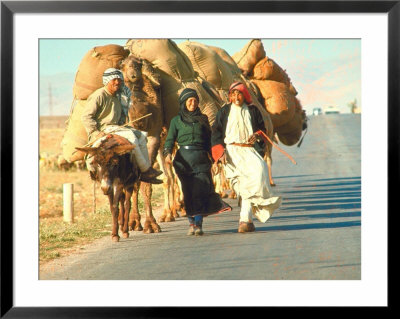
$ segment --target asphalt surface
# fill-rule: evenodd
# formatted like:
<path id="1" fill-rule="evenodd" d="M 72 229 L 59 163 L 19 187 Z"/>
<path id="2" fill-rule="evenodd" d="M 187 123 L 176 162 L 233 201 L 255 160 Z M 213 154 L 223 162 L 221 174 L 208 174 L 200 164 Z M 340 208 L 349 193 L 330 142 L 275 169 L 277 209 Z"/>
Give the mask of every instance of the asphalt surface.
<path id="1" fill-rule="evenodd" d="M 271 189 L 273 194 L 283 196 L 282 207 L 264 224 L 255 219 L 256 233 L 237 234 L 239 211 L 236 200 L 226 200 L 235 210 L 206 218 L 203 225 L 204 235 L 198 237 L 186 235 L 188 223 L 186 218 L 179 218 L 174 222 L 160 224 L 162 233 L 148 235 L 132 231 L 130 237 L 113 244 L 108 236 L 85 247 L 77 254 L 52 261 L 40 268 L 40 279 L 151 280 L 233 280 L 241 279 L 268 280 L 361 280 L 361 114 L 331 114 L 310 117 L 308 131 L 300 148 L 296 146 L 286 147 L 280 144 L 296 161 L 297 166 L 275 149 L 273 153 L 273 176 L 277 186 Z"/>

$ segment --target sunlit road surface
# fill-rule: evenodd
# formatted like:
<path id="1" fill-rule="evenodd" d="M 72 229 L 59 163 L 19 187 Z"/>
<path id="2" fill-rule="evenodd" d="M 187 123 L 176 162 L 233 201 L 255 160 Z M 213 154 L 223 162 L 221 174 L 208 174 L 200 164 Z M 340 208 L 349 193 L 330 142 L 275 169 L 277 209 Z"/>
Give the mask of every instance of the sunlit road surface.
<path id="1" fill-rule="evenodd" d="M 237 234 L 239 214 L 238 200 L 227 200 L 233 207 L 234 211 L 206 218 L 203 227 L 205 234 L 201 237 L 187 236 L 188 222 L 186 218 L 179 218 L 174 222 L 161 224 L 162 233 L 147 235 L 132 231 L 130 237 L 114 244 L 109 237 L 99 240 L 72 256 L 58 259 L 42 267 L 39 279 L 152 280 L 238 280 L 242 279 L 267 280 L 361 280 L 361 114 L 330 114 L 310 117 L 308 132 L 301 147 L 279 145 L 296 159 L 296 165 L 274 148 L 273 155 L 273 174 L 276 186 L 271 189 L 274 195 L 280 195 L 284 199 L 281 208 L 264 224 L 255 220 L 256 233 Z"/>

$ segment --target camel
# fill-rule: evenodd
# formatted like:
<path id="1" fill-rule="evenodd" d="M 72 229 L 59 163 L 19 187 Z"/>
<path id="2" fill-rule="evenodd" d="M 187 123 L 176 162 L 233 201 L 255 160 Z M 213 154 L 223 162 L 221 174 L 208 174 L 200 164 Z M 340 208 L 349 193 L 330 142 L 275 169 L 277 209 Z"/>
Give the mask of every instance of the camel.
<path id="1" fill-rule="evenodd" d="M 147 114 L 152 113 L 151 117 L 145 118 L 134 123 L 134 128 L 144 131 L 148 133 L 148 141 L 147 146 L 152 166 L 155 164 L 158 155 L 158 161 L 161 169 L 164 173 L 164 210 L 159 222 L 170 221 L 174 221 L 176 217 L 179 217 L 177 210 L 178 205 L 175 204 L 174 187 L 176 178 L 174 175 L 172 166 L 166 164 L 160 151 L 161 147 L 161 136 L 166 137 L 166 130 L 163 126 L 164 121 L 161 103 L 160 84 L 160 77 L 157 72 L 147 60 L 138 58 L 131 54 L 121 63 L 121 71 L 123 72 L 125 84 L 132 92 L 131 100 L 129 108 L 129 120 L 131 121 Z M 151 199 L 152 193 L 152 188 L 151 184 L 141 182 L 140 190 L 144 198 L 145 209 L 148 214 L 152 213 Z M 135 203 L 138 199 L 138 192 L 134 190 L 133 197 Z M 134 226 L 133 230 L 141 230 L 140 222 Z"/>

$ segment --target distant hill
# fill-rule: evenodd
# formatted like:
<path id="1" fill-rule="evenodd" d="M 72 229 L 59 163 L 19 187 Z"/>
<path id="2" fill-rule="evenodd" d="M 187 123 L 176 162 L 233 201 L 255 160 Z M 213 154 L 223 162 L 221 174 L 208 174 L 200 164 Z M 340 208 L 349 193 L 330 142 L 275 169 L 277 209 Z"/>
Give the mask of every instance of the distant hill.
<path id="1" fill-rule="evenodd" d="M 45 76 L 40 76 L 39 87 L 39 116 L 50 116 L 69 115 L 71 104 L 73 99 L 73 95 L 72 93 L 75 76 L 75 73 L 60 73 L 55 75 Z M 53 102 L 53 114 L 50 114 L 49 99 L 49 84 L 51 85 L 51 89 Z"/>

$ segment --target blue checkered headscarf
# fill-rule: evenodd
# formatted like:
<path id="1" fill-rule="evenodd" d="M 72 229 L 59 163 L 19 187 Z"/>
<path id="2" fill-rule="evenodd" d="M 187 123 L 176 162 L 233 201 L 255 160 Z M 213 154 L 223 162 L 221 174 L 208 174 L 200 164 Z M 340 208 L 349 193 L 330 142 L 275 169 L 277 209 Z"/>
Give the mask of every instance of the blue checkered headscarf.
<path id="1" fill-rule="evenodd" d="M 103 85 L 107 85 L 112 79 L 119 78 L 123 81 L 123 75 L 121 71 L 115 68 L 109 68 L 103 72 Z"/>

